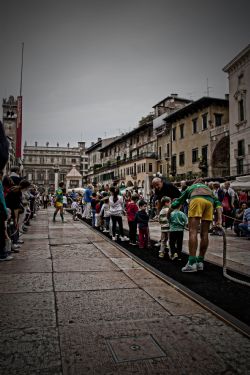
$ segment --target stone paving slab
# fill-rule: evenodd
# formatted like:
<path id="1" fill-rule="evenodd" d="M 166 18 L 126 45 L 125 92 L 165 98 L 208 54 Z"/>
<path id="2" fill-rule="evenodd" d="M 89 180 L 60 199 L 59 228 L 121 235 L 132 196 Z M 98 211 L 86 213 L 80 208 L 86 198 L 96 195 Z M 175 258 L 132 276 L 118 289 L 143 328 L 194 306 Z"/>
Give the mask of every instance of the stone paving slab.
<path id="1" fill-rule="evenodd" d="M 127 269 L 142 269 L 142 267 L 136 262 L 130 258 L 129 257 L 125 258 L 125 257 L 123 258 L 110 258 L 114 264 L 115 263 L 120 269 L 124 270 Z"/>
<path id="2" fill-rule="evenodd" d="M 41 259 L 40 257 L 39 261 L 33 257 L 30 259 L 20 259 L 19 260 L 17 256 L 16 257 L 13 261 L 9 262 L 1 262 L 0 265 L 0 273 L 7 273 L 5 274 L 14 273 L 35 273 L 48 272 L 52 272 L 52 265 L 50 260 L 48 259 Z"/>
<path id="3" fill-rule="evenodd" d="M 227 345 L 219 343 L 218 338 L 215 346 L 206 344 L 210 332 L 204 328 L 208 327 L 206 322 L 197 320 L 192 326 L 184 326 L 178 317 L 169 317 L 165 319 L 160 319 L 114 322 L 115 321 L 81 325 L 73 324 L 60 327 L 60 337 L 64 375 L 109 374 L 127 375 L 131 374 L 164 375 L 168 374 L 175 375 L 188 375 L 241 374 L 246 374 L 247 364 L 236 360 L 241 351 L 236 340 L 231 343 L 232 357 L 227 356 Z M 116 363 L 112 352 L 108 344 L 110 340 L 127 338 L 133 343 L 133 338 L 148 337 L 149 333 L 167 356 L 156 358 L 151 358 L 150 353 L 146 359 Z M 132 350 L 128 344 L 127 350 L 122 355 L 126 358 L 130 358 Z M 246 339 L 242 350 L 248 350 L 249 344 Z M 238 339 L 239 335 L 233 332 L 231 338 Z M 200 334 L 200 325 L 204 331 L 204 335 Z M 141 348 L 136 348 L 139 355 Z"/>
<path id="4" fill-rule="evenodd" d="M 14 293 L 37 292 L 48 292 L 53 290 L 52 275 L 51 273 L 16 273 L 18 274 L 12 273 L 1 273 L 0 269 L 0 289 L 1 293 Z"/>
<path id="5" fill-rule="evenodd" d="M 49 245 L 40 245 L 42 246 L 36 245 L 36 247 L 35 248 L 24 244 L 18 254 L 15 254 L 15 258 L 18 259 L 28 259 L 26 258 L 32 259 L 30 258 L 39 259 L 50 259 L 51 257 L 51 255 Z"/>
<path id="6" fill-rule="evenodd" d="M 28 293 L 6 294 L 0 294 L 0 316 L 2 317 L 0 320 L 0 328 L 1 332 L 6 329 L 16 329 L 44 327 L 56 327 L 56 320 L 54 300 L 54 295 L 51 291 L 47 293 Z"/>
<path id="7" fill-rule="evenodd" d="M 163 288 L 161 287 L 153 286 L 151 287 L 144 287 L 143 289 L 153 298 L 159 303 L 172 315 L 178 315 L 193 314 L 202 313 L 204 310 L 196 303 L 181 294 L 176 292 L 172 287 L 168 286 Z"/>
<path id="8" fill-rule="evenodd" d="M 51 246 L 58 245 L 75 244 L 87 243 L 91 243 L 91 241 L 87 238 L 81 237 L 77 237 L 71 238 L 69 235 L 68 237 L 61 238 L 63 237 L 53 238 L 49 240 Z"/>
<path id="9" fill-rule="evenodd" d="M 67 245 L 55 246 L 51 248 L 51 252 L 53 257 L 53 259 L 59 259 L 73 257 L 81 257 L 81 259 L 92 258 L 105 258 L 105 255 L 92 244 L 73 244 L 71 245 Z"/>
<path id="10" fill-rule="evenodd" d="M 61 375 L 61 365 L 60 352 L 58 340 L 58 330 L 54 327 L 39 327 L 35 328 L 13 329 L 1 332 L 0 347 L 0 361 L 1 367 L 0 369 L 1 375 Z"/>
<path id="11" fill-rule="evenodd" d="M 131 288 L 136 288 L 135 284 L 125 275 L 119 271 L 112 271 L 108 272 L 73 272 L 55 273 L 54 278 L 55 291 L 75 291 L 94 290 L 98 290 L 113 289 L 115 285 L 115 289 Z"/>
<path id="12" fill-rule="evenodd" d="M 133 320 L 159 318 L 167 319 L 169 313 L 152 298 L 143 291 L 139 289 L 122 289 L 122 293 L 120 289 L 116 289 L 112 290 L 108 290 L 79 292 L 57 292 L 56 296 L 57 296 L 58 320 L 59 324 L 64 326 L 73 323 L 82 324 L 80 323 L 89 324 L 95 322 Z"/>
<path id="13" fill-rule="evenodd" d="M 75 257 L 70 257 L 66 259 L 65 258 L 55 259 L 53 261 L 54 268 L 54 272 L 65 272 L 98 271 L 110 271 L 119 269 L 108 259 L 104 258 L 87 258 L 85 259 L 81 256 L 73 256 Z"/>
<path id="14" fill-rule="evenodd" d="M 127 256 L 114 246 L 108 242 L 106 241 L 104 242 L 100 242 L 102 243 L 96 242 L 94 243 L 95 247 L 96 247 L 104 253 L 107 257 L 112 258 L 126 258 Z"/>

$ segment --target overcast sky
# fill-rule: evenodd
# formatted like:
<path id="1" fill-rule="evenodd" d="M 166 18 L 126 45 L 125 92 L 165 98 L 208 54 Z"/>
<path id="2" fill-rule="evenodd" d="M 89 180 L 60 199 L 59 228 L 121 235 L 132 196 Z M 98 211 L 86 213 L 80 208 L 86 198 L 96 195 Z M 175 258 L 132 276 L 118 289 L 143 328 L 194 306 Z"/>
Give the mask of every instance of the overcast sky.
<path id="1" fill-rule="evenodd" d="M 19 91 L 21 52 L 21 43 L 25 42 L 24 57 L 23 90 L 23 139 L 30 144 L 35 142 L 65 145 L 68 141 L 75 146 L 78 140 L 96 141 L 98 137 L 107 137 L 131 130 L 136 126 L 141 117 L 152 111 L 152 106 L 171 93 L 177 93 L 181 96 L 196 99 L 206 94 L 207 78 L 210 86 L 210 96 L 223 97 L 228 90 L 227 76 L 221 69 L 250 42 L 250 2 L 246 0 L 231 1 L 225 0 L 188 0 L 171 1 L 167 0 L 42 0 L 10 0 L 0 4 L 1 20 L 0 47 L 1 54 L 0 85 L 0 97 L 17 96 Z"/>

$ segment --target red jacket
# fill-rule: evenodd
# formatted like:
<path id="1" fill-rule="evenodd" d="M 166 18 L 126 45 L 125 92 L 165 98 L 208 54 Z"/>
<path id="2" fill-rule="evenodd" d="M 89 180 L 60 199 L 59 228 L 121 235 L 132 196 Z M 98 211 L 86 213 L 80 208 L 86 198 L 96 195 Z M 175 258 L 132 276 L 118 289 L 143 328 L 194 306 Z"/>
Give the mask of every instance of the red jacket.
<path id="1" fill-rule="evenodd" d="M 128 221 L 133 221 L 135 220 L 135 216 L 138 210 L 138 208 L 137 204 L 133 201 L 132 201 L 128 203 L 127 208 L 127 217 Z"/>

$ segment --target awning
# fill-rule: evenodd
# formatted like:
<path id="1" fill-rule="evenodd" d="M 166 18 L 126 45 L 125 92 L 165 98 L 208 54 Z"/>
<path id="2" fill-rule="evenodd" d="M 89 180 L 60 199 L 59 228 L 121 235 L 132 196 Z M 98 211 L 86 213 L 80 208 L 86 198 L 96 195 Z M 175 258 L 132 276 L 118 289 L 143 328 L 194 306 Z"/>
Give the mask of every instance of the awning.
<path id="1" fill-rule="evenodd" d="M 250 190 L 250 175 L 246 175 L 248 176 L 241 176 L 236 178 L 236 180 L 231 182 L 230 185 L 233 189 Z"/>

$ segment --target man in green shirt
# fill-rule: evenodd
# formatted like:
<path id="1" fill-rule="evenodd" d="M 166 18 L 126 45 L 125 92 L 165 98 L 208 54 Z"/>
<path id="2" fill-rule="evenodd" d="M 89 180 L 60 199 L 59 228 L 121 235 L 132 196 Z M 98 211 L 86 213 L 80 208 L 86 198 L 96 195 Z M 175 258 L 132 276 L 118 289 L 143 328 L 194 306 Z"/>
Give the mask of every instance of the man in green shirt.
<path id="1" fill-rule="evenodd" d="M 209 188 L 207 185 L 203 184 L 199 178 L 195 183 L 186 189 L 179 198 L 174 201 L 171 206 L 171 209 L 174 209 L 185 202 L 188 198 L 189 202 L 188 216 L 189 230 L 189 259 L 187 265 L 182 268 L 182 272 L 193 272 L 202 271 L 204 267 L 204 257 L 208 247 L 209 242 L 208 237 L 208 231 L 213 218 L 214 207 L 217 211 L 218 216 L 216 225 L 221 227 L 222 221 L 222 208 L 221 203 Z M 198 258 L 196 255 L 198 244 L 198 230 L 200 226 L 200 236 L 201 238 Z"/>

